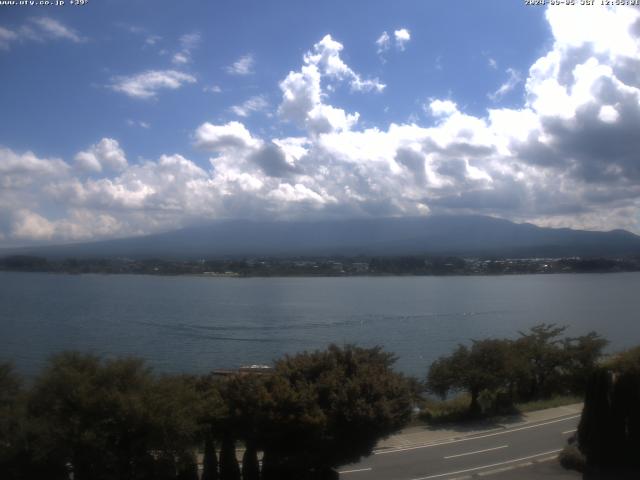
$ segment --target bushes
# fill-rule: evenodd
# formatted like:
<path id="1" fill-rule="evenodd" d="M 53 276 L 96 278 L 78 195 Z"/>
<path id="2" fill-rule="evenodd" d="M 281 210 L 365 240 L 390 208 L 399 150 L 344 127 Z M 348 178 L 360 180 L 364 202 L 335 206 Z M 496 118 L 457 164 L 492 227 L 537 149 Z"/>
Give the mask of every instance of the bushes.
<path id="1" fill-rule="evenodd" d="M 277 362 L 273 374 L 259 377 L 237 377 L 229 379 L 223 388 L 234 406 L 230 419 L 238 438 L 247 444 L 254 444 L 265 452 L 264 464 L 281 476 L 286 474 L 301 479 L 311 476 L 328 475 L 333 467 L 358 460 L 363 456 L 370 454 L 378 440 L 401 428 L 407 423 L 411 416 L 412 397 L 409 383 L 403 376 L 392 371 L 394 357 L 378 348 L 366 349 L 350 346 L 340 347 L 330 346 L 327 350 L 288 356 Z"/>
<path id="2" fill-rule="evenodd" d="M 336 478 L 334 467 L 369 454 L 379 439 L 402 427 L 410 418 L 412 402 L 411 388 L 406 378 L 392 371 L 394 357 L 378 348 L 366 349 L 350 346 L 330 346 L 327 350 L 288 356 L 277 362 L 273 373 L 261 375 L 235 375 L 222 379 L 188 376 L 156 376 L 140 359 L 126 358 L 106 361 L 92 355 L 70 352 L 55 356 L 29 390 L 25 391 L 10 366 L 0 364 L 0 472 L 3 480 L 42 478 L 66 480 L 72 472 L 76 480 L 144 480 L 148 479 L 187 480 L 197 479 L 196 452 L 204 449 L 204 476 L 209 480 L 242 478 L 235 452 L 235 445 L 244 445 L 244 480 L 259 479 L 258 449 L 265 453 L 262 479 L 294 480 Z"/>
<path id="3" fill-rule="evenodd" d="M 591 376 L 585 399 L 585 404 L 578 430 L 578 446 L 587 459 L 589 465 L 603 467 L 626 466 L 640 469 L 640 459 L 637 454 L 640 450 L 640 362 L 636 363 L 640 358 L 634 358 L 634 351 L 624 353 L 597 371 Z"/>
<path id="4" fill-rule="evenodd" d="M 570 440 L 570 444 L 562 453 L 560 457 L 561 464 L 566 468 L 577 470 L 585 473 L 585 478 L 597 478 L 636 479 L 640 472 L 640 408 L 640 346 L 610 358 L 590 374 L 586 392 L 583 410 L 575 439 Z"/>
<path id="5" fill-rule="evenodd" d="M 584 472 L 586 469 L 586 460 L 584 456 L 580 451 L 575 445 L 566 445 L 559 455 L 559 461 L 562 466 L 566 469 L 574 470 L 580 472 Z"/>
<path id="6" fill-rule="evenodd" d="M 528 402 L 560 395 L 581 395 L 584 391 L 587 377 L 594 370 L 607 342 L 594 332 L 578 338 L 560 338 L 566 328 L 553 325 L 542 324 L 532 328 L 515 340 L 503 339 L 473 340 L 470 347 L 460 345 L 452 354 L 440 358 L 433 363 L 429 369 L 426 382 L 428 391 L 444 398 L 451 393 L 463 391 L 469 394 L 468 412 L 471 417 L 485 413 L 506 413 L 514 410 L 515 402 Z M 481 403 L 481 395 L 485 401 Z"/>

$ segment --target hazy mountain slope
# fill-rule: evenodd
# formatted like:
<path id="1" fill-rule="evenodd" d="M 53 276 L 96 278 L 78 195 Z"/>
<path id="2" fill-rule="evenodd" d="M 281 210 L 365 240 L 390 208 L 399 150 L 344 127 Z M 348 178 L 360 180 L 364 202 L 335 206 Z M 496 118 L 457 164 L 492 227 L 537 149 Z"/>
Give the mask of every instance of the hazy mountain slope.
<path id="1" fill-rule="evenodd" d="M 598 232 L 542 228 L 529 224 L 517 224 L 506 220 L 481 216 L 430 216 L 424 217 L 333 220 L 309 222 L 285 222 L 230 220 L 148 236 L 79 244 L 21 249 L 20 252 L 55 257 L 66 256 L 191 258 L 229 256 L 284 255 L 352 255 L 359 254 L 392 255 L 425 253 L 430 254 L 519 256 L 567 256 L 616 255 L 640 253 L 640 237 L 625 231 Z M 18 253 L 15 249 L 4 253 Z"/>

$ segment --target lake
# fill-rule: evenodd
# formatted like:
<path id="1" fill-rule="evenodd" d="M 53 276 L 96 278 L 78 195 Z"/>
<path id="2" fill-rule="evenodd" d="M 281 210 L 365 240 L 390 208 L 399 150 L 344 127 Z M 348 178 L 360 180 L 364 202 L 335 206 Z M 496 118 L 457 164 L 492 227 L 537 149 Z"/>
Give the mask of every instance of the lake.
<path id="1" fill-rule="evenodd" d="M 611 340 L 611 349 L 625 348 L 640 343 L 640 273 L 441 277 L 239 278 L 174 277 L 119 275 L 71 275 L 0 272 L 0 360 L 12 360 L 23 375 L 34 375 L 52 353 L 70 349 L 94 352 L 103 356 L 136 355 L 145 358 L 157 371 L 203 373 L 215 368 L 234 368 L 245 364 L 270 363 L 283 354 L 326 347 L 329 343 L 356 343 L 363 346 L 381 345 L 398 356 L 397 369 L 423 378 L 432 360 L 451 351 L 458 343 L 488 337 L 516 337 L 520 331 L 542 322 L 569 325 L 568 335 L 579 335 L 594 330 Z"/>

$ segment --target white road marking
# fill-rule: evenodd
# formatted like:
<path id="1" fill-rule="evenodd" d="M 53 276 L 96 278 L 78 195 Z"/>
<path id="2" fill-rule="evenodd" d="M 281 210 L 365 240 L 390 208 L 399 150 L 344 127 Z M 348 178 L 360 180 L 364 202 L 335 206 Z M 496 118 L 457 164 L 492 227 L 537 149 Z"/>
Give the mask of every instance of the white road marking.
<path id="1" fill-rule="evenodd" d="M 509 429 L 505 429 L 499 432 L 486 434 L 470 437 L 459 439 L 450 440 L 434 443 L 408 447 L 399 448 L 391 450 L 386 450 L 374 452 L 374 455 L 380 455 L 400 452 L 433 447 L 437 446 L 469 441 L 501 435 L 509 434 L 510 433 L 539 427 L 560 422 L 578 418 L 582 415 L 573 415 L 575 416 L 566 417 L 533 425 Z"/>
<path id="2" fill-rule="evenodd" d="M 577 431 L 577 429 L 571 429 L 573 430 L 569 430 L 562 432 L 562 435 L 569 434 Z"/>
<path id="3" fill-rule="evenodd" d="M 529 456 L 488 465 L 480 466 L 467 469 L 450 472 L 428 476 L 415 478 L 410 480 L 426 480 L 464 473 L 485 469 L 517 462 L 530 459 L 541 456 L 557 453 L 561 451 L 561 449 L 556 449 L 558 450 L 549 451 Z"/>
<path id="4" fill-rule="evenodd" d="M 370 471 L 373 469 L 371 468 L 365 468 L 361 469 L 358 469 L 341 471 L 337 472 L 340 474 L 344 474 L 360 472 Z"/>
<path id="5" fill-rule="evenodd" d="M 501 449 L 508 448 L 509 445 L 503 445 L 501 446 L 495 447 L 476 451 L 465 453 L 447 456 L 444 457 L 444 459 L 448 459 L 477 454 L 487 452 Z"/>

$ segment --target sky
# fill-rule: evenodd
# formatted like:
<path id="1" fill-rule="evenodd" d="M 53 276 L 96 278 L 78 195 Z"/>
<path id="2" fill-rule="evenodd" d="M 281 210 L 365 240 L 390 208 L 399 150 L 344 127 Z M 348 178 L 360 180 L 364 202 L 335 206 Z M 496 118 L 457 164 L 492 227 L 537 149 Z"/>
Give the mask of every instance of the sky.
<path id="1" fill-rule="evenodd" d="M 218 219 L 236 218 L 281 220 L 462 214 L 481 214 L 545 226 L 601 230 L 623 228 L 640 234 L 640 8 L 587 5 L 528 6 L 521 2 L 463 0 L 458 2 L 329 0 L 324 2 L 224 0 L 192 1 L 93 0 L 59 5 L 0 4 L 0 247 L 107 239 L 166 231 Z"/>

